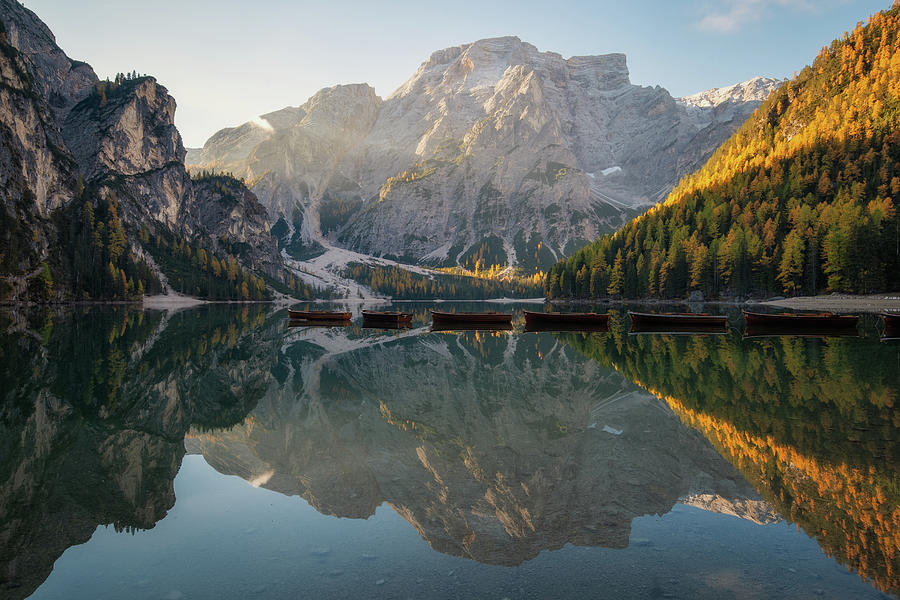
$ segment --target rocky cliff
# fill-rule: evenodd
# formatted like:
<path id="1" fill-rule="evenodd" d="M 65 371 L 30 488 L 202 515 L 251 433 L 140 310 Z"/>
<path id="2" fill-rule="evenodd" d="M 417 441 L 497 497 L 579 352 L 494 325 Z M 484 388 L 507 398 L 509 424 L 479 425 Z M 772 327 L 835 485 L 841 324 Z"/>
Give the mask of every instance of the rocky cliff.
<path id="1" fill-rule="evenodd" d="M 452 264 L 472 262 L 476 254 L 491 264 L 546 265 L 565 251 L 616 227 L 627 217 L 663 198 L 679 178 L 700 166 L 778 82 L 759 79 L 736 86 L 734 91 L 675 100 L 664 88 L 631 85 L 624 54 L 565 58 L 510 37 L 484 40 L 435 52 L 407 82 L 382 102 L 368 86 L 340 86 L 321 91 L 303 106 L 261 116 L 260 122 L 221 131 L 186 159 L 191 167 L 228 170 L 252 180 L 273 224 L 283 218 L 287 229 L 311 242 L 323 238 L 354 250 L 424 262 Z"/>
<path id="2" fill-rule="evenodd" d="M 148 248 L 150 236 L 162 236 L 226 255 L 228 251 L 219 235 L 206 235 L 208 229 L 199 217 L 200 207 L 214 201 L 197 192 L 183 164 L 185 152 L 174 122 L 175 101 L 153 77 L 117 76 L 115 81 L 100 81 L 89 65 L 69 59 L 37 16 L 14 0 L 0 0 L 0 138 L 3 142 L 0 152 L 0 220 L 4 226 L 0 244 L 0 300 L 98 297 L 135 298 L 144 287 L 165 282 L 172 261 L 162 260 L 159 248 Z M 234 243 L 258 244 L 270 256 L 247 261 L 244 265 L 280 278 L 282 270 L 277 252 L 273 252 L 267 221 L 249 218 L 241 227 L 228 232 Z M 241 206 L 237 212 L 257 215 L 260 207 L 251 193 L 244 189 L 233 196 Z M 90 239 L 99 236 L 98 256 L 90 257 Z"/>

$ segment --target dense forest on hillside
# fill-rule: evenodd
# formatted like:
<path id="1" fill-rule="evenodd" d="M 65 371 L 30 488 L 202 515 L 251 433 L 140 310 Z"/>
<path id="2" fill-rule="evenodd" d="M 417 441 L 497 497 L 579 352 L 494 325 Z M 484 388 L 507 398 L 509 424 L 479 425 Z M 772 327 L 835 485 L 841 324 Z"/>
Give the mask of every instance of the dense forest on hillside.
<path id="1" fill-rule="evenodd" d="M 682 297 L 696 290 L 708 296 L 741 296 L 751 294 L 811 294 L 827 291 L 862 293 L 900 289 L 900 220 L 897 213 L 900 186 L 900 5 L 879 14 L 821 50 L 814 63 L 773 93 L 729 141 L 719 148 L 703 168 L 682 180 L 665 201 L 611 235 L 602 238 L 552 267 L 544 284 L 547 297 Z"/>
<path id="2" fill-rule="evenodd" d="M 170 287 L 181 293 L 212 299 L 249 300 L 265 300 L 271 297 L 263 278 L 242 267 L 233 254 L 219 255 L 197 243 L 192 244 L 187 240 L 166 230 L 153 235 L 144 227 L 140 233 L 141 242 L 168 275 Z"/>
<path id="3" fill-rule="evenodd" d="M 120 218 L 118 201 L 114 192 L 103 194 L 85 190 L 79 179 L 77 190 L 78 197 L 74 203 L 54 214 L 59 232 L 58 259 L 54 261 L 56 278 L 66 278 L 74 299 L 138 300 L 145 294 L 161 293 L 162 284 L 144 259 L 136 253 L 125 227 Z M 41 278 L 43 289 L 30 295 L 34 300 L 47 301 L 51 296 L 53 282 L 49 267 L 46 276 Z"/>
<path id="4" fill-rule="evenodd" d="M 350 263 L 343 275 L 354 280 L 382 294 L 388 295 L 395 299 L 411 300 L 446 299 L 481 299 L 507 297 L 527 298 L 541 296 L 541 284 L 536 278 L 517 278 L 495 279 L 457 274 L 436 274 L 432 277 L 417 273 L 395 266 L 373 266 L 356 263 Z"/>

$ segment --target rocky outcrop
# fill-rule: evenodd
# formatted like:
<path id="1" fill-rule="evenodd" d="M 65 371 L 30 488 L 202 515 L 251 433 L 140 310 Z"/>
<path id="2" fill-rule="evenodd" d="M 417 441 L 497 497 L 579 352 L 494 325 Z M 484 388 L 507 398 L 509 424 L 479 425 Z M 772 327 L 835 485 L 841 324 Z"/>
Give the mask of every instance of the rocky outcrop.
<path id="1" fill-rule="evenodd" d="M 245 264 L 258 271 L 277 278 L 281 276 L 282 267 L 276 242 L 270 232 L 266 210 L 242 182 L 228 176 L 211 175 L 194 180 L 193 185 L 196 197 L 193 209 L 196 220 L 205 230 L 207 237 L 234 254 Z"/>
<path id="2" fill-rule="evenodd" d="M 662 199 L 680 177 L 697 168 L 755 107 L 770 82 L 760 80 L 740 93 L 709 93 L 695 100 L 675 100 L 662 88 L 631 85 L 624 54 L 564 58 L 552 52 L 542 52 L 514 37 L 484 40 L 435 52 L 405 84 L 381 102 L 367 86 L 340 86 L 321 91 L 304 106 L 262 116 L 261 122 L 221 131 L 187 159 L 193 167 L 231 171 L 250 179 L 273 224 L 282 218 L 289 227 L 301 228 L 307 241 L 323 236 L 349 249 L 431 263 L 462 263 L 486 245 L 486 261 L 537 266 L 620 224 L 624 218 Z"/>
<path id="3" fill-rule="evenodd" d="M 13 43 L 30 39 L 23 29 L 27 11 L 13 0 L 3 0 L 0 4 L 3 16 L 0 20 L 0 269 L 3 273 L 26 274 L 32 272 L 49 254 L 49 239 L 54 232 L 48 218 L 52 211 L 67 204 L 74 197 L 73 186 L 76 163 L 66 151 L 57 126 L 56 117 L 48 103 L 49 96 L 41 93 L 49 87 L 48 81 L 35 79 L 31 74 L 28 55 L 17 50 Z M 46 60 L 59 57 L 45 47 L 53 44 L 52 37 L 44 27 L 35 42 L 27 47 Z M 0 282 L 0 297 L 20 292 L 18 281 Z"/>
<path id="4" fill-rule="evenodd" d="M 73 269 L 73 237 L 68 224 L 83 219 L 81 208 L 85 202 L 107 201 L 114 195 L 117 218 L 121 219 L 130 253 L 137 257 L 147 256 L 142 245 L 149 235 L 164 233 L 214 249 L 220 247 L 224 233 L 227 242 L 257 244 L 252 263 L 274 277 L 282 278 L 280 258 L 266 226 L 257 219 L 259 206 L 252 194 L 238 182 L 227 233 L 219 221 L 208 229 L 198 215 L 198 206 L 217 201 L 198 194 L 184 166 L 185 149 L 174 123 L 175 101 L 153 77 L 117 77 L 115 81 L 100 82 L 89 65 L 70 60 L 57 45 L 48 28 L 33 13 L 14 0 L 0 0 L 0 73 L 4 85 L 0 86 L 0 183 L 0 220 L 4 226 L 0 239 L 0 300 L 21 299 L 20 289 L 48 263 L 56 284 L 56 296 L 66 299 Z M 136 259 L 127 266 L 130 278 L 156 264 Z M 234 216 L 248 215 L 247 225 L 235 227 Z M 262 251 L 270 254 L 264 260 L 258 256 Z M 146 230 L 144 237 L 135 233 Z"/>

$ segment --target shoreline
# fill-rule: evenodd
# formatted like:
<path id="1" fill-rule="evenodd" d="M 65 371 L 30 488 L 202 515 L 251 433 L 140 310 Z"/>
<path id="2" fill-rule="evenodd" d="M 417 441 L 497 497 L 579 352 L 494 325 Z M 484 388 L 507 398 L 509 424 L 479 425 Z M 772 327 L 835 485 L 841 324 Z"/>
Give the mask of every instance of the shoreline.
<path id="1" fill-rule="evenodd" d="M 833 293 L 828 295 L 791 297 L 785 298 L 736 300 L 732 299 L 715 299 L 705 300 L 640 298 L 634 299 L 588 298 L 560 298 L 552 300 L 536 298 L 450 299 L 445 298 L 396 300 L 389 298 L 367 298 L 295 299 L 282 296 L 271 300 L 209 300 L 178 294 L 163 294 L 144 297 L 142 301 L 85 301 L 53 302 L 46 304 L 24 303 L 0 303 L 0 309 L 11 309 L 42 306 L 52 307 L 71 306 L 125 306 L 153 310 L 180 310 L 208 304 L 250 304 L 269 303 L 278 308 L 302 303 L 321 304 L 378 305 L 413 303 L 437 303 L 556 304 L 566 306 L 605 305 L 714 305 L 737 306 L 768 306 L 804 311 L 824 311 L 838 313 L 856 311 L 875 313 L 883 312 L 900 313 L 900 292 L 857 295 Z"/>
<path id="2" fill-rule="evenodd" d="M 174 310 L 184 309 L 210 303 L 211 301 L 199 299 L 194 297 L 177 294 L 159 294 L 161 295 L 145 296 L 140 304 L 143 309 Z"/>
<path id="3" fill-rule="evenodd" d="M 865 295 L 833 294 L 822 296 L 803 296 L 774 300 L 762 301 L 758 303 L 769 306 L 788 308 L 796 310 L 814 310 L 836 312 L 856 311 L 871 312 L 900 312 L 900 292 Z"/>
<path id="4" fill-rule="evenodd" d="M 641 298 L 635 299 L 612 299 L 608 298 L 596 299 L 557 299 L 547 302 L 563 305 L 645 305 L 651 306 L 666 305 L 719 305 L 740 307 L 761 306 L 771 306 L 803 311 L 833 312 L 837 313 L 855 311 L 875 313 L 884 312 L 900 312 L 900 292 L 865 295 L 835 294 L 815 296 L 801 296 L 786 298 L 736 300 L 732 299 L 710 299 L 706 300 Z"/>

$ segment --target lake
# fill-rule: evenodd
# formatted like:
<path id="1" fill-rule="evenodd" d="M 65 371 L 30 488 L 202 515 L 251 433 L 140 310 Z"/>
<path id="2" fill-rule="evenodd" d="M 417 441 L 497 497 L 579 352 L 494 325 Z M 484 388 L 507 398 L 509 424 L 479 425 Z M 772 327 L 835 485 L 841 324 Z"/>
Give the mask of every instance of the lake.
<path id="1" fill-rule="evenodd" d="M 609 332 L 524 332 L 520 306 L 516 306 L 513 331 L 431 331 L 426 304 L 401 304 L 416 315 L 410 330 L 363 329 L 357 316 L 350 327 L 287 327 L 286 312 L 267 305 L 209 305 L 174 313 L 118 307 L 0 312 L 0 589 L 4 598 L 64 599 L 299 598 L 897 598 L 900 591 L 900 341 L 880 341 L 876 316 L 864 315 L 855 337 L 744 336 L 740 311 L 730 307 L 727 335 L 630 334 L 627 314 L 613 307 Z M 458 310 L 484 310 L 483 305 L 456 304 Z"/>

